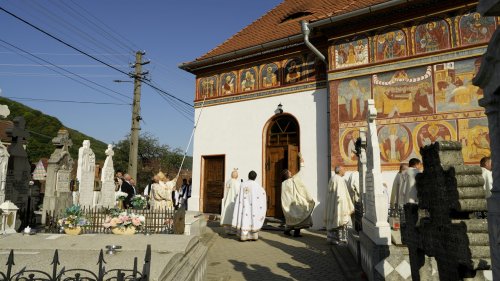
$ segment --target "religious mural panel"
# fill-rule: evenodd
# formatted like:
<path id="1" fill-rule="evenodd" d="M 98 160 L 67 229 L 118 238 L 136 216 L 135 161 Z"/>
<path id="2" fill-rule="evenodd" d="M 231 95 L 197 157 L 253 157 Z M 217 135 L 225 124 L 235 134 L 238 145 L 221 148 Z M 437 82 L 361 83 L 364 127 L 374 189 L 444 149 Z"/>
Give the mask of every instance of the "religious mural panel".
<path id="1" fill-rule="evenodd" d="M 373 93 L 379 118 L 388 118 L 426 114 L 432 114 L 434 111 L 434 100 L 432 88 L 432 68 L 429 66 L 404 70 L 400 70 L 374 75 L 373 76 Z"/>
<path id="2" fill-rule="evenodd" d="M 413 130 L 413 138 L 414 150 L 416 154 L 420 157 L 420 147 L 426 146 L 431 144 L 437 141 L 457 141 L 457 128 L 455 120 L 442 120 L 440 121 L 431 121 L 418 123 Z"/>
<path id="3" fill-rule="evenodd" d="M 482 17 L 479 13 L 475 12 L 471 12 L 466 14 L 461 17 L 457 17 L 459 34 L 459 38 L 461 45 L 469 45 L 488 42 L 496 28 L 495 17 Z"/>
<path id="4" fill-rule="evenodd" d="M 381 156 L 381 160 L 386 163 L 391 163 L 398 164 L 407 161 L 412 152 L 413 146 L 413 142 L 411 132 L 411 127 L 408 127 L 408 124 L 389 124 L 391 125 L 379 126 L 378 130 L 378 134 Z"/>
<path id="5" fill-rule="evenodd" d="M 338 95 L 339 121 L 342 122 L 348 122 L 366 120 L 367 104 L 367 100 L 371 98 L 371 82 L 369 76 L 365 76 L 351 79 L 347 79 L 339 81 L 335 81 L 332 89 L 334 94 Z"/>
<path id="6" fill-rule="evenodd" d="M 450 48 L 451 47 L 450 40 L 450 29 L 448 23 L 444 20 L 433 21 L 424 23 L 414 27 L 414 38 L 416 47 L 415 50 L 417 54 L 432 52 Z"/>
<path id="7" fill-rule="evenodd" d="M 198 92 L 199 90 L 199 98 L 201 99 L 206 98 L 204 97 L 209 98 L 217 96 L 217 76 L 213 76 L 211 77 L 201 78 L 199 81 Z"/>
<path id="8" fill-rule="evenodd" d="M 257 77 L 256 73 L 257 73 L 255 68 L 250 68 L 241 71 L 240 80 L 240 88 L 242 92 L 246 91 L 250 91 L 257 90 L 257 82 L 256 77 Z"/>
<path id="9" fill-rule="evenodd" d="M 459 135 L 459 140 L 462 144 L 462 153 L 464 158 L 464 162 L 478 164 L 481 158 L 487 156 L 491 156 L 490 147 L 490 137 L 488 127 L 488 123 L 487 118 L 472 118 L 468 119 L 458 119 Z"/>
<path id="10" fill-rule="evenodd" d="M 234 94 L 236 91 L 236 73 L 232 72 L 228 73 L 225 73 L 221 75 L 221 81 L 220 79 L 221 87 L 221 92 L 220 90 L 221 95 L 227 95 Z"/>
<path id="11" fill-rule="evenodd" d="M 347 67 L 360 65 L 369 63 L 368 39 L 365 37 L 356 37 L 349 40 L 344 40 L 335 44 L 333 49 L 335 61 L 335 69 L 343 68 Z"/>
<path id="12" fill-rule="evenodd" d="M 279 86 L 280 84 L 280 80 L 279 69 L 278 65 L 274 63 L 270 63 L 263 66 L 262 65 L 261 74 L 261 84 L 263 88 L 267 88 Z"/>
<path id="13" fill-rule="evenodd" d="M 303 61 L 301 58 L 297 57 L 287 61 L 284 68 L 284 83 L 287 84 L 299 82 L 304 80 L 304 77 L 302 77 L 302 73 Z"/>
<path id="14" fill-rule="evenodd" d="M 407 55 L 407 42 L 405 33 L 401 30 L 393 30 L 380 34 L 376 36 L 375 45 L 375 61 L 382 61 L 394 59 L 403 57 Z"/>
<path id="15" fill-rule="evenodd" d="M 306 71 L 305 75 L 306 75 L 308 81 L 316 80 L 318 81 L 327 79 L 326 78 L 326 68 L 325 63 L 318 58 L 315 54 L 309 54 L 308 56 L 307 54 L 306 65 Z"/>
<path id="16" fill-rule="evenodd" d="M 472 84 L 472 80 L 479 69 L 481 61 L 481 58 L 474 58 L 470 59 L 434 65 L 434 89 L 436 102 L 437 112 L 463 111 L 468 110 L 481 110 L 481 108 L 478 104 L 478 100 L 483 97 L 483 93 L 481 89 L 473 85 Z"/>
<path id="17" fill-rule="evenodd" d="M 359 128 L 346 128 L 348 129 L 341 130 L 339 136 L 340 134 L 340 140 L 339 144 L 341 155 L 345 165 L 357 165 L 357 157 L 355 153 L 355 145 L 356 141 L 359 137 Z"/>

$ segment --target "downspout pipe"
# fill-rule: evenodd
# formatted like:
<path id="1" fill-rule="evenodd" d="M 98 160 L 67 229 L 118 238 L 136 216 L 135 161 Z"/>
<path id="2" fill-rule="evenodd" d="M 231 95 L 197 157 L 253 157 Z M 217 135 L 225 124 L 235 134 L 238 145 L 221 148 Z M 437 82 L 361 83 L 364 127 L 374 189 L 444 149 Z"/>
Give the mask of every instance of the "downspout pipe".
<path id="1" fill-rule="evenodd" d="M 302 33 L 304 37 L 304 42 L 309 49 L 320 59 L 326 64 L 327 64 L 327 61 L 324 55 L 309 41 L 309 38 L 311 31 L 310 27 L 309 29 L 309 24 L 307 21 L 303 20 L 301 22 L 301 27 Z"/>
<path id="2" fill-rule="evenodd" d="M 332 158 L 331 149 L 331 134 L 330 130 L 331 126 L 330 115 L 330 93 L 329 86 L 327 83 L 326 91 L 327 91 L 326 95 L 327 99 L 326 105 L 327 119 L 327 126 L 326 130 L 327 134 L 327 166 L 329 167 L 327 173 L 328 175 L 328 179 L 331 178 L 332 171 L 331 166 L 331 156 Z M 309 41 L 309 37 L 311 32 L 311 29 L 308 22 L 302 19 L 301 23 L 301 27 L 302 33 L 304 37 L 304 42 L 309 49 L 322 61 L 327 65 L 325 72 L 326 72 L 326 77 L 328 77 L 328 62 L 325 56 Z"/>

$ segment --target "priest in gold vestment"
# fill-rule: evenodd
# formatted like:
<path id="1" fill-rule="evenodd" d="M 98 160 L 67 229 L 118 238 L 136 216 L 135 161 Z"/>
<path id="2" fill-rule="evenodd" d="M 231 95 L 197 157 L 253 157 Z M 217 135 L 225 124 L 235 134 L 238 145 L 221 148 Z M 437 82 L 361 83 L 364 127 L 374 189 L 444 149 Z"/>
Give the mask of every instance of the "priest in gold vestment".
<path id="1" fill-rule="evenodd" d="M 301 157 L 300 162 L 301 170 L 294 177 L 289 170 L 283 170 L 281 174 L 282 175 L 281 200 L 283 213 L 285 217 L 285 235 L 290 236 L 293 229 L 294 231 L 294 237 L 300 237 L 300 229 L 311 227 L 312 223 L 311 215 L 315 206 L 315 202 L 310 195 L 307 188 L 301 179 L 304 163 L 303 159 Z"/>
<path id="2" fill-rule="evenodd" d="M 172 180 L 170 180 L 164 173 L 160 172 L 156 175 L 159 177 L 159 183 L 153 184 L 152 189 L 152 201 L 154 210 L 159 210 L 167 208 L 172 208 L 173 206 L 172 193 L 176 185 L 177 177 Z"/>

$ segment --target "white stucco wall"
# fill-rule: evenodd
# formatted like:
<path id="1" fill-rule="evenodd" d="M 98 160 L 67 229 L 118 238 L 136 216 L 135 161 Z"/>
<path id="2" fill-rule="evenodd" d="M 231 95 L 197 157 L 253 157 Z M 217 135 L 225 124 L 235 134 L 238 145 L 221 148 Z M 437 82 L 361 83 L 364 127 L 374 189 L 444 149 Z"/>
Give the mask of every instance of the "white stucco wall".
<path id="1" fill-rule="evenodd" d="M 189 203 L 189 210 L 200 210 L 200 184 L 202 156 L 217 155 L 225 155 L 225 180 L 229 179 L 231 171 L 235 168 L 239 169 L 240 178 L 246 179 L 249 171 L 254 170 L 258 173 L 257 181 L 263 184 L 262 158 L 263 152 L 263 129 L 268 120 L 274 116 L 274 111 L 280 102 L 283 106 L 284 112 L 291 114 L 297 119 L 300 127 L 300 150 L 305 160 L 305 168 L 303 176 L 303 180 L 308 186 L 311 196 L 317 201 L 317 206 L 313 214 L 314 229 L 323 227 L 323 208 L 328 180 L 328 173 L 329 165 L 328 160 L 327 93 L 326 89 L 315 90 L 213 106 L 204 108 L 194 137 L 193 156 L 193 175 L 192 196 Z M 201 109 L 197 108 L 194 113 L 196 117 L 200 114 Z"/>

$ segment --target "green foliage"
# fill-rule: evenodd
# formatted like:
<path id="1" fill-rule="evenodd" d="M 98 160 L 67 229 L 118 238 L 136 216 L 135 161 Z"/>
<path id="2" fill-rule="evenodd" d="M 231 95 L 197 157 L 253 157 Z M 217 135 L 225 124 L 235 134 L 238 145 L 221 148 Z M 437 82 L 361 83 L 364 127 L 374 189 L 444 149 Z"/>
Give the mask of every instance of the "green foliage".
<path id="1" fill-rule="evenodd" d="M 142 133 L 139 138 L 138 161 L 137 182 L 136 186 L 142 188 L 148 184 L 152 176 L 157 173 L 160 169 L 165 173 L 173 177 L 177 174 L 179 168 L 183 157 L 183 152 L 180 148 L 175 149 L 171 149 L 168 145 L 160 144 L 158 138 L 148 133 Z M 113 159 L 114 165 L 116 171 L 127 171 L 129 158 L 130 141 L 128 137 L 114 144 L 114 155 Z M 192 170 L 192 157 L 187 156 L 182 168 Z"/>
<path id="2" fill-rule="evenodd" d="M 49 158 L 54 150 L 54 146 L 52 144 L 52 138 L 56 137 L 58 130 L 65 127 L 57 118 L 47 115 L 46 115 L 39 111 L 9 99 L 0 97 L 0 104 L 8 105 L 11 113 L 6 119 L 11 120 L 18 116 L 23 116 L 26 121 L 26 127 L 30 134 L 30 138 L 28 139 L 27 150 L 30 162 L 35 163 L 41 158 Z M 66 128 L 69 132 L 73 145 L 70 149 L 70 153 L 74 160 L 78 158 L 78 149 L 86 139 L 90 140 L 92 148 L 96 156 L 97 162 L 103 162 L 106 157 L 104 153 L 107 147 L 105 143 L 88 136 L 70 128 Z"/>

